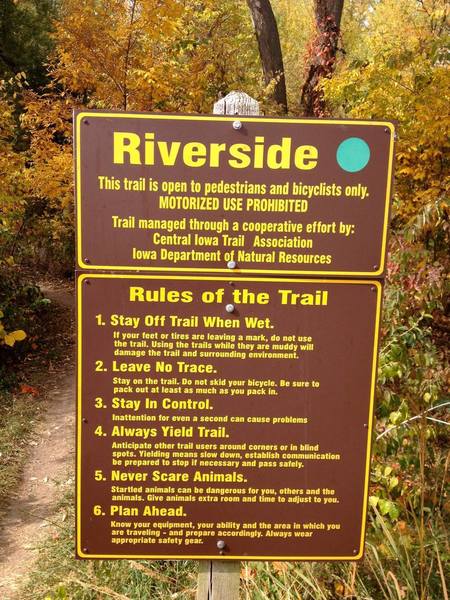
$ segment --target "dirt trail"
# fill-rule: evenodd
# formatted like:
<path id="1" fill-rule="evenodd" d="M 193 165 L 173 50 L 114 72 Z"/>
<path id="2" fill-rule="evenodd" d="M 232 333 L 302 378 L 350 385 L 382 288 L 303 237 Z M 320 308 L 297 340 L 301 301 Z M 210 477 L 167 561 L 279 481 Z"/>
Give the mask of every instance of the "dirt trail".
<path id="1" fill-rule="evenodd" d="M 56 503 L 62 495 L 61 485 L 70 485 L 69 477 L 73 477 L 74 456 L 75 400 L 75 368 L 73 359 L 58 372 L 49 375 L 46 386 L 48 408 L 35 431 L 32 450 L 25 466 L 22 481 L 12 504 L 1 524 L 0 535 L 0 599 L 5 600 L 17 600 L 15 589 L 34 561 L 36 554 L 35 546 L 48 532 L 47 526 L 51 524 Z M 55 303 L 73 309 L 73 294 L 67 289 L 40 286 L 45 295 Z"/>

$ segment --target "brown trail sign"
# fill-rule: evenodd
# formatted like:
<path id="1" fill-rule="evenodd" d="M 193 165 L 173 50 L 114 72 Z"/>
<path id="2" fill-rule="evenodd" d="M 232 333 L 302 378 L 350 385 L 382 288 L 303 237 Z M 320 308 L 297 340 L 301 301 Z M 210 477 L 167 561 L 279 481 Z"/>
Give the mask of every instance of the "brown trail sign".
<path id="1" fill-rule="evenodd" d="M 138 114 L 92 111 L 75 115 L 78 300 L 77 554 L 81 558 L 189 558 L 214 560 L 201 568 L 197 598 L 237 598 L 240 559 L 353 560 L 362 557 L 368 489 L 370 446 L 382 285 L 385 266 L 394 137 L 392 124 L 385 122 Z M 227 560 L 227 573 L 222 573 L 216 560 Z"/>
<path id="2" fill-rule="evenodd" d="M 81 557 L 214 558 L 220 555 L 230 559 L 355 559 L 362 555 L 369 469 L 369 456 L 381 286 L 373 281 L 345 281 L 239 278 L 231 287 L 225 279 L 213 278 L 90 274 L 79 276 L 79 387 L 78 538 Z"/>
<path id="3" fill-rule="evenodd" d="M 391 123 L 366 121 L 278 119 L 251 117 L 191 116 L 82 112 L 76 115 L 77 246 L 78 266 L 84 269 L 227 273 L 230 263 L 238 272 L 246 273 L 376 277 L 384 272 L 392 172 L 393 130 Z"/>

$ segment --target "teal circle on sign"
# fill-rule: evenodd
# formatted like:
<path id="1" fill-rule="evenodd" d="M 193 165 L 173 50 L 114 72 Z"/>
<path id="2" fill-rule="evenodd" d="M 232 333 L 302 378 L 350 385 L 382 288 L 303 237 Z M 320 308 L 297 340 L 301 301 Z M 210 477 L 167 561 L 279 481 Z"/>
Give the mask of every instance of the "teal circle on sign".
<path id="1" fill-rule="evenodd" d="M 341 142 L 337 150 L 336 157 L 339 166 L 345 171 L 353 173 L 360 171 L 365 168 L 369 161 L 370 157 L 370 149 L 368 144 L 363 139 L 356 137 L 352 137 Z"/>

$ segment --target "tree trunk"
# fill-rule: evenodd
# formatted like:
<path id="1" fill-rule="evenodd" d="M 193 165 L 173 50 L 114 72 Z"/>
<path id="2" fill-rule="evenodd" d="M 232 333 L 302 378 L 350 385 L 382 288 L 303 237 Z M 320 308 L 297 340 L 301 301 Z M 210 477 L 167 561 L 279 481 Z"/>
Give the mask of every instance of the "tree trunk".
<path id="1" fill-rule="evenodd" d="M 323 92 L 318 86 L 322 79 L 330 76 L 334 70 L 340 33 L 340 26 L 344 0 L 315 0 L 315 15 L 317 31 L 316 37 L 312 45 L 310 62 L 306 80 L 303 87 L 300 104 L 305 116 L 311 116 L 322 117 L 326 115 L 326 107 Z"/>
<path id="2" fill-rule="evenodd" d="M 287 112 L 287 104 L 285 76 L 280 41 L 276 21 L 269 0 L 246 0 L 250 10 L 256 34 L 266 87 L 273 82 L 274 86 L 272 97 L 275 101 L 282 108 L 283 112 Z"/>

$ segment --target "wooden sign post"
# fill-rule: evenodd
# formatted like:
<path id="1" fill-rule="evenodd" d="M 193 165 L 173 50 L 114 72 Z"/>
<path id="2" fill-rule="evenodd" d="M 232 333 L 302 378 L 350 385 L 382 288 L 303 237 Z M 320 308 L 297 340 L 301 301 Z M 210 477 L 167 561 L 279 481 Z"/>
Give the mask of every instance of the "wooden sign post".
<path id="1" fill-rule="evenodd" d="M 197 596 L 197 600 L 238 600 L 239 596 L 240 570 L 240 561 L 201 561 L 199 567 Z M 248 115 L 259 116 L 259 103 L 248 95 L 242 92 L 231 92 L 226 96 L 215 103 L 213 113 L 227 115 Z"/>
<path id="2" fill-rule="evenodd" d="M 239 596 L 240 570 L 240 561 L 201 561 L 199 567 L 197 595 L 197 600 L 238 600 Z"/>

